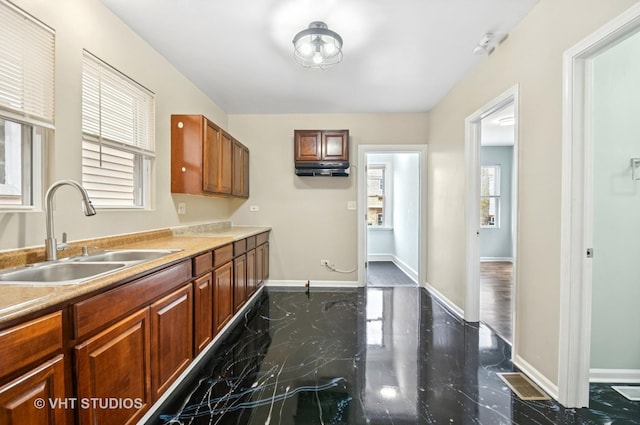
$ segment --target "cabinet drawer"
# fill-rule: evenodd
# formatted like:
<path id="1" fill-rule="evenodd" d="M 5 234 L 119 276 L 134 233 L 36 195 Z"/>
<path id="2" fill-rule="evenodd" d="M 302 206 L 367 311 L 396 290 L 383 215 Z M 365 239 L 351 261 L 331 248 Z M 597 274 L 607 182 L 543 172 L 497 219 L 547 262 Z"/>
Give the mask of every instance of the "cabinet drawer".
<path id="1" fill-rule="evenodd" d="M 269 232 L 265 232 L 258 234 L 256 237 L 256 245 L 261 245 L 265 243 L 269 240 Z"/>
<path id="2" fill-rule="evenodd" d="M 228 244 L 228 245 L 215 249 L 214 254 L 214 268 L 224 264 L 232 260 L 233 256 L 233 244 Z"/>
<path id="3" fill-rule="evenodd" d="M 256 246 L 256 236 L 253 236 L 246 238 L 247 247 L 245 248 L 248 250 L 254 249 Z"/>
<path id="4" fill-rule="evenodd" d="M 213 266 L 213 256 L 212 252 L 209 252 L 199 255 L 193 259 L 193 277 L 198 276 L 206 272 L 211 270 Z"/>
<path id="5" fill-rule="evenodd" d="M 98 295 L 89 299 L 73 305 L 74 325 L 75 337 L 80 338 L 97 329 L 119 318 L 125 314 L 143 305 L 187 281 L 191 278 L 191 261 L 184 261 L 173 266 L 141 278 L 130 283 Z"/>
<path id="6" fill-rule="evenodd" d="M 62 312 L 56 312 L 0 332 L 0 370 L 3 375 L 8 375 L 17 370 L 39 360 L 46 358 L 62 348 Z"/>
<path id="7" fill-rule="evenodd" d="M 246 252 L 247 248 L 246 239 L 243 239 L 238 241 L 234 242 L 233 246 L 234 252 L 234 257 L 236 257 Z"/>

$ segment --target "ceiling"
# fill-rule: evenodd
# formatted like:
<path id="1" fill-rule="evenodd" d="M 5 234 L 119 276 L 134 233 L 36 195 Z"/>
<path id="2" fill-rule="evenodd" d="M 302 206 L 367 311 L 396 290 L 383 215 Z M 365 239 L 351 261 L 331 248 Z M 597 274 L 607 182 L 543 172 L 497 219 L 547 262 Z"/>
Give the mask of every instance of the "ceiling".
<path id="1" fill-rule="evenodd" d="M 481 146 L 513 146 L 515 141 L 515 128 L 514 124 L 515 116 L 515 108 L 513 102 L 506 106 L 492 113 L 481 120 Z M 503 121 L 508 118 L 510 121 Z"/>
<path id="2" fill-rule="evenodd" d="M 420 112 L 430 110 L 475 65 L 485 57 L 472 54 L 473 50 L 487 32 L 496 34 L 494 41 L 503 37 L 528 13 L 538 0 L 233 0 L 100 0 L 224 110 L 231 114 L 279 113 L 365 113 Z M 295 34 L 317 20 L 323 21 L 344 39 L 344 59 L 340 64 L 325 70 L 304 68 L 294 60 L 292 42 Z"/>

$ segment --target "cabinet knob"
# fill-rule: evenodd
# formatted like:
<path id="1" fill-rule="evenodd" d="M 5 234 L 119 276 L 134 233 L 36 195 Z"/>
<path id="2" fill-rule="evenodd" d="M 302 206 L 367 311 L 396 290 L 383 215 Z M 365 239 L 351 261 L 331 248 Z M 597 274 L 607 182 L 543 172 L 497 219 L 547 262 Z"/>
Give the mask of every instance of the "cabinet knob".
<path id="1" fill-rule="evenodd" d="M 177 126 L 179 127 L 177 128 L 183 128 L 184 126 L 183 122 L 178 122 Z"/>
<path id="2" fill-rule="evenodd" d="M 186 167 L 182 167 L 181 170 L 183 173 L 186 172 Z"/>

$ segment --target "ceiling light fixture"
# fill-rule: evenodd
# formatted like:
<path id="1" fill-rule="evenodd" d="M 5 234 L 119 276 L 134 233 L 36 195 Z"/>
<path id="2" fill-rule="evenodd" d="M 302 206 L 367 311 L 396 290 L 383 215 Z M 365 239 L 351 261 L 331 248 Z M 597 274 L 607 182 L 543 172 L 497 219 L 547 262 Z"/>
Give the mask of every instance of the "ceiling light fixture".
<path id="1" fill-rule="evenodd" d="M 498 125 L 503 126 L 513 126 L 515 122 L 515 117 L 513 116 L 504 116 L 506 117 L 499 118 L 497 121 Z"/>
<path id="2" fill-rule="evenodd" d="M 329 30 L 327 25 L 323 22 L 319 21 L 315 21 L 310 24 L 308 28 L 297 33 L 293 39 L 294 51 L 294 57 L 304 67 L 324 69 L 335 65 L 341 62 L 343 56 L 342 49 L 343 43 L 342 39 L 336 32 Z"/>

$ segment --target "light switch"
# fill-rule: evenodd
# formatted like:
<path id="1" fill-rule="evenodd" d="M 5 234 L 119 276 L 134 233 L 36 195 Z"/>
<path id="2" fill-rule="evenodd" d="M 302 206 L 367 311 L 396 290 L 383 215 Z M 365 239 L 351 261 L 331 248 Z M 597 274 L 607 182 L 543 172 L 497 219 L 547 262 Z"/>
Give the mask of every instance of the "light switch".
<path id="1" fill-rule="evenodd" d="M 348 201 L 347 205 L 347 209 L 350 210 L 356 210 L 357 206 L 357 205 L 356 201 Z"/>
<path id="2" fill-rule="evenodd" d="M 180 202 L 179 204 L 178 202 L 178 213 L 179 215 L 183 215 L 186 214 L 186 203 L 184 203 Z"/>
<path id="3" fill-rule="evenodd" d="M 255 205 L 251 205 L 249 208 L 249 209 L 251 212 L 255 212 L 259 211 L 259 206 Z"/>

